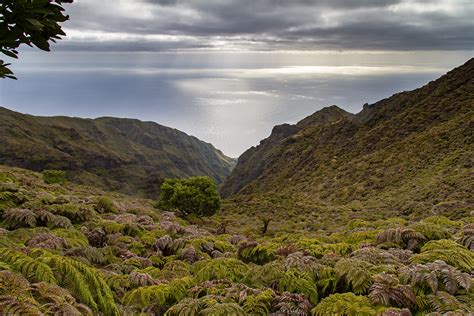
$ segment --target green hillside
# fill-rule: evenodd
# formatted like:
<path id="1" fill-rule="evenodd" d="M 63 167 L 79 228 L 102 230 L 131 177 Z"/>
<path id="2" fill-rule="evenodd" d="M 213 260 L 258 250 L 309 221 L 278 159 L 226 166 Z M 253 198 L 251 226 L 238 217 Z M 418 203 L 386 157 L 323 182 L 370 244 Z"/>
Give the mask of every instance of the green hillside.
<path id="1" fill-rule="evenodd" d="M 230 234 L 220 227 L 193 225 L 169 212 L 163 212 L 152 208 L 152 201 L 70 184 L 46 184 L 41 175 L 27 170 L 0 166 L 0 313 L 7 315 L 238 315 L 425 315 L 431 312 L 465 315 L 474 308 L 472 277 L 474 266 L 474 217 L 468 216 L 455 221 L 442 216 L 431 216 L 418 221 L 407 221 L 401 218 L 390 218 L 373 221 L 354 220 L 332 232 L 310 235 L 303 231 L 275 236 L 261 235 L 257 232 Z"/>
<path id="2" fill-rule="evenodd" d="M 40 117 L 22 114 L 0 107 L 0 163 L 39 171 L 46 169 L 59 169 L 67 171 L 68 177 L 75 182 L 99 187 L 120 192 L 148 197 L 157 197 L 159 186 L 164 178 L 173 177 L 185 177 L 199 175 L 208 175 L 219 183 L 229 174 L 234 164 L 233 159 L 227 157 L 211 145 L 177 130 L 159 125 L 152 122 L 142 122 L 138 120 L 105 117 L 92 120 L 66 117 Z"/>
<path id="3" fill-rule="evenodd" d="M 439 79 L 417 90 L 400 93 L 371 105 L 365 105 L 363 111 L 353 116 L 334 106 L 320 111 L 294 125 L 277 126 L 268 139 L 262 141 L 260 145 L 245 152 L 239 159 L 236 167 L 222 188 L 222 193 L 229 198 L 225 210 L 221 215 L 228 220 L 236 222 L 235 212 L 273 217 L 276 231 L 289 228 L 310 230 L 331 229 L 354 218 L 362 218 L 373 220 L 394 216 L 416 219 L 432 215 L 442 215 L 457 219 L 467 215 L 473 208 L 474 179 L 472 169 L 474 153 L 473 135 L 474 125 L 474 58 L 464 65 L 451 71 Z"/>

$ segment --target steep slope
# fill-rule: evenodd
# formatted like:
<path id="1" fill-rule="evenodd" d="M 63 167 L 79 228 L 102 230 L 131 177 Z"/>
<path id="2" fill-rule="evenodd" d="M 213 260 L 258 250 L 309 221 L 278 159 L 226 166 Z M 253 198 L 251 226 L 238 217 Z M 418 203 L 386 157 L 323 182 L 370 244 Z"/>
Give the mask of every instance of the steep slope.
<path id="1" fill-rule="evenodd" d="M 231 202 L 247 203 L 247 207 L 264 211 L 282 209 L 317 210 L 344 206 L 367 212 L 381 211 L 387 216 L 401 214 L 416 216 L 425 213 L 458 212 L 460 216 L 472 209 L 473 183 L 472 173 L 474 116 L 474 58 L 464 65 L 451 71 L 439 79 L 417 90 L 400 93 L 371 105 L 365 105 L 363 111 L 353 116 L 343 113 L 326 121 L 317 119 L 336 108 L 323 109 L 294 126 L 286 126 L 287 134 L 283 135 L 276 133 L 256 147 L 249 150 L 240 157 L 236 167 L 222 189 L 223 195 L 232 196 Z M 255 161 L 265 161 L 261 165 Z"/>
<path id="2" fill-rule="evenodd" d="M 155 197 L 162 179 L 166 177 L 185 177 L 195 175 L 208 175 L 219 183 L 230 173 L 234 163 L 232 159 L 224 155 L 211 145 L 177 130 L 159 125 L 155 123 L 136 120 L 105 117 L 92 120 L 66 117 L 39 117 L 17 113 L 0 107 L 0 163 L 40 171 L 44 169 L 60 169 L 68 171 L 69 178 L 77 183 L 93 185 L 112 190 L 149 197 Z"/>
<path id="3" fill-rule="evenodd" d="M 342 120 L 352 118 L 351 114 L 335 106 L 331 106 L 323 109 L 302 120 L 295 125 L 285 124 L 279 125 L 274 127 L 270 136 L 266 139 L 262 140 L 257 147 L 253 147 L 242 154 L 238 161 L 238 169 L 230 175 L 228 179 L 221 188 L 221 192 L 223 196 L 229 196 L 236 193 L 246 185 L 260 177 L 267 169 L 271 168 L 271 163 L 281 155 L 289 139 L 306 128 L 331 124 Z"/>

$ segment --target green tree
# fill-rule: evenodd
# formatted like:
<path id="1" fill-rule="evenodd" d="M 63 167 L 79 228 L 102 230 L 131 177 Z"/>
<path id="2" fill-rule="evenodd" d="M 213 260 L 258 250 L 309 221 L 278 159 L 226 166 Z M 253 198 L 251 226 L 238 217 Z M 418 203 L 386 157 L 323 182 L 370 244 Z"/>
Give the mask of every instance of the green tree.
<path id="1" fill-rule="evenodd" d="M 157 206 L 164 209 L 177 209 L 185 215 L 194 214 L 198 216 L 211 216 L 220 208 L 221 200 L 215 183 L 208 177 L 199 176 L 182 179 L 166 179 L 160 189 L 160 198 Z"/>
<path id="2" fill-rule="evenodd" d="M 29 46 L 35 46 L 42 50 L 46 51 L 50 51 L 50 41 L 54 42 L 65 35 L 59 24 L 66 21 L 69 17 L 63 14 L 64 9 L 61 3 L 72 3 L 74 0 L 2 0 L 0 3 L 0 51 L 4 54 L 12 58 L 18 58 L 18 53 L 17 49 L 21 44 L 25 44 Z M 0 59 L 0 78 L 8 78 L 17 79 L 13 76 L 13 72 L 8 68 L 9 64 Z"/>

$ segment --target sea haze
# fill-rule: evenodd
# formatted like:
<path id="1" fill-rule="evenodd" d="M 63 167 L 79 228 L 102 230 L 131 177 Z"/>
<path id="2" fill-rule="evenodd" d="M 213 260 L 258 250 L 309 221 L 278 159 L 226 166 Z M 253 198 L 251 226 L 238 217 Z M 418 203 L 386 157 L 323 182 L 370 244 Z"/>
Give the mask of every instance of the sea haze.
<path id="1" fill-rule="evenodd" d="M 237 157 L 245 150 L 269 135 L 273 126 L 284 122 L 293 123 L 325 106 L 335 104 L 351 112 L 358 112 L 366 102 L 371 103 L 400 91 L 414 89 L 438 77 L 450 69 L 463 63 L 473 55 L 470 51 L 427 52 L 289 51 L 257 52 L 210 51 L 174 52 L 89 52 L 55 51 L 51 53 L 24 50 L 21 54 L 21 62 L 14 63 L 14 69 L 19 81 L 5 80 L 0 81 L 0 105 L 17 111 L 38 115 L 62 115 L 86 117 L 112 116 L 134 118 L 155 122 L 181 130 L 213 144 L 229 156 Z"/>

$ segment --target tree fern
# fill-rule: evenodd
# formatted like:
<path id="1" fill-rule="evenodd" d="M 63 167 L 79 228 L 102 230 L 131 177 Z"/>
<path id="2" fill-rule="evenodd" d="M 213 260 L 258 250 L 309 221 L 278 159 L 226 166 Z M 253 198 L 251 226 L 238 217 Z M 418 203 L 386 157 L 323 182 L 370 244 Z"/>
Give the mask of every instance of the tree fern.
<path id="1" fill-rule="evenodd" d="M 66 243 L 65 239 L 61 238 L 49 233 L 39 233 L 30 239 L 26 242 L 26 246 L 33 248 L 38 248 L 53 249 L 60 250 L 65 248 L 66 247 Z"/>
<path id="2" fill-rule="evenodd" d="M 447 239 L 451 237 L 451 235 L 447 229 L 440 225 L 434 223 L 422 221 L 423 222 L 418 222 L 408 226 L 412 229 L 424 235 L 427 239 L 428 240 L 432 240 Z"/>
<path id="3" fill-rule="evenodd" d="M 390 229 L 384 231 L 377 235 L 376 239 L 378 244 L 387 243 L 393 243 L 398 245 L 403 248 L 409 249 L 410 250 L 415 249 L 418 245 L 426 240 L 424 235 L 412 229 L 401 227 Z"/>
<path id="4" fill-rule="evenodd" d="M 464 226 L 459 237 L 457 239 L 458 242 L 463 245 L 468 249 L 472 251 L 474 251 L 474 224 L 471 224 Z"/>
<path id="5" fill-rule="evenodd" d="M 27 278 L 36 282 L 40 282 L 43 281 L 56 284 L 57 281 L 51 268 L 48 264 L 34 259 L 23 253 L 12 249 L 0 248 L 0 261 L 6 263 L 12 267 L 14 271 L 17 271 Z"/>
<path id="6" fill-rule="evenodd" d="M 175 280 L 167 284 L 162 284 L 138 288 L 126 293 L 122 301 L 123 305 L 133 305 L 145 309 L 151 305 L 156 304 L 162 307 L 169 307 L 184 298 L 187 290 L 191 284 L 191 279 L 189 278 Z"/>
<path id="7" fill-rule="evenodd" d="M 252 262 L 261 265 L 267 263 L 276 259 L 275 253 L 279 245 L 265 244 L 259 244 L 251 242 L 250 243 L 244 242 L 240 244 L 238 252 L 238 257 L 243 261 L 247 263 Z"/>
<path id="8" fill-rule="evenodd" d="M 299 293 L 304 294 L 312 304 L 316 304 L 318 301 L 318 294 L 316 285 L 308 274 L 299 271 L 294 269 L 290 269 L 283 274 L 280 280 L 278 285 L 278 289 L 282 292 Z"/>
<path id="9" fill-rule="evenodd" d="M 199 298 L 213 296 L 217 296 L 224 297 L 228 295 L 228 293 L 232 287 L 232 282 L 228 280 L 224 279 L 219 279 L 221 280 L 216 280 L 201 282 L 193 287 L 188 291 L 187 296 L 195 298 Z"/>
<path id="10" fill-rule="evenodd" d="M 191 275 L 190 269 L 191 271 L 191 267 L 187 262 L 179 260 L 172 260 L 174 261 L 167 262 L 163 267 L 159 273 L 160 274 L 153 275 L 154 278 L 167 280 L 171 280 L 177 278 L 190 277 Z"/>
<path id="11" fill-rule="evenodd" d="M 371 247 L 365 247 L 352 252 L 351 256 L 352 258 L 365 261 L 375 265 L 378 264 L 399 264 L 400 260 L 388 251 L 379 248 Z"/>
<path id="12" fill-rule="evenodd" d="M 36 214 L 32 211 L 27 209 L 12 208 L 5 211 L 2 216 L 5 224 L 7 228 L 15 229 L 21 227 L 35 227 L 36 225 L 37 218 Z"/>
<path id="13" fill-rule="evenodd" d="M 36 259 L 52 267 L 58 275 L 58 280 L 61 280 L 59 284 L 67 288 L 70 288 L 74 294 L 78 296 L 82 302 L 94 309 L 98 310 L 108 315 L 114 315 L 118 314 L 118 310 L 115 304 L 112 292 L 97 270 L 85 264 L 75 260 L 55 255 L 47 254 Z"/>
<path id="14" fill-rule="evenodd" d="M 31 291 L 36 300 L 41 303 L 42 309 L 46 309 L 48 313 L 51 313 L 57 315 L 92 315 L 92 311 L 85 305 L 77 303 L 74 297 L 71 296 L 70 292 L 56 285 L 44 282 L 32 284 Z"/>
<path id="15" fill-rule="evenodd" d="M 146 286 L 157 285 L 161 282 L 146 273 L 141 273 L 136 271 L 129 273 L 128 277 L 130 284 L 136 287 L 141 287 Z"/>
<path id="16" fill-rule="evenodd" d="M 472 311 L 472 305 L 459 301 L 456 297 L 446 292 L 438 291 L 437 293 L 429 295 L 428 298 L 431 310 L 438 313 L 443 313 L 454 312 L 458 315 L 469 315 Z"/>
<path id="17" fill-rule="evenodd" d="M 465 272 L 471 272 L 474 266 L 474 252 L 469 251 L 467 248 L 451 240 L 440 240 L 436 241 L 430 241 L 421 248 L 421 253 L 413 256 L 410 260 L 414 263 L 424 263 L 433 262 L 437 260 L 441 260 L 452 266 L 453 266 Z"/>
<path id="18" fill-rule="evenodd" d="M 72 228 L 72 224 L 70 220 L 67 217 L 59 215 L 55 215 L 48 223 L 47 226 L 53 229 L 56 228 L 63 228 L 67 229 Z"/>
<path id="19" fill-rule="evenodd" d="M 245 276 L 243 280 L 244 283 L 250 286 L 259 288 L 264 287 L 276 288 L 278 284 L 284 273 L 285 269 L 280 262 L 274 261 L 261 266 L 255 266 L 249 269 Z"/>
<path id="20" fill-rule="evenodd" d="M 30 289 L 30 285 L 29 281 L 20 274 L 10 271 L 0 271 L 0 295 L 5 295 L 22 296 L 28 293 Z"/>
<path id="21" fill-rule="evenodd" d="M 225 316 L 229 315 L 238 316 L 243 316 L 247 315 L 243 309 L 242 307 L 235 303 L 218 303 L 214 305 L 213 305 L 202 310 L 200 314 L 204 316 Z"/>
<path id="22" fill-rule="evenodd" d="M 10 271 L 0 271 L 0 315 L 41 315 L 41 304 L 34 299 L 30 294 L 31 287 L 29 281 L 20 274 Z"/>
<path id="23" fill-rule="evenodd" d="M 286 257 L 284 264 L 286 269 L 295 268 L 302 271 L 310 271 L 320 266 L 317 261 L 315 257 L 307 255 L 306 255 L 302 252 L 294 252 Z"/>
<path id="24" fill-rule="evenodd" d="M 81 231 L 77 230 L 61 228 L 53 229 L 52 233 L 57 236 L 65 239 L 67 243 L 68 247 L 74 248 L 75 247 L 82 247 L 87 246 L 89 245 L 87 237 Z"/>
<path id="25" fill-rule="evenodd" d="M 35 212 L 37 219 L 37 225 L 40 226 L 47 226 L 52 220 L 55 216 L 55 215 L 48 211 L 41 209 L 42 210 L 38 210 Z"/>
<path id="26" fill-rule="evenodd" d="M 41 307 L 39 303 L 31 297 L 25 296 L 0 295 L 0 314 L 5 315 L 43 315 L 43 314 L 40 308 Z"/>
<path id="27" fill-rule="evenodd" d="M 63 253 L 67 256 L 69 256 L 79 258 L 83 258 L 87 260 L 87 262 L 94 264 L 103 264 L 107 261 L 103 252 L 103 248 L 99 249 L 91 246 L 82 246 L 80 247 L 76 247 L 68 250 Z"/>
<path id="28" fill-rule="evenodd" d="M 374 284 L 370 288 L 369 298 L 373 304 L 381 304 L 386 306 L 411 307 L 415 307 L 417 303 L 416 300 L 416 296 L 411 286 L 407 285 L 400 285 L 397 278 L 391 275 L 385 273 L 381 273 L 381 274 L 374 276 Z"/>
<path id="29" fill-rule="evenodd" d="M 319 269 L 313 271 L 313 279 L 315 280 L 318 290 L 322 297 L 327 296 L 336 292 L 339 282 L 339 278 L 334 268 L 325 266 L 324 266 Z"/>
<path id="30" fill-rule="evenodd" d="M 345 293 L 341 294 L 334 294 L 327 297 L 322 300 L 316 307 L 311 310 L 312 315 L 319 316 L 325 316 L 329 315 L 340 316 L 350 316 L 354 315 L 367 316 L 372 316 L 379 315 L 379 310 L 372 306 L 368 298 L 364 296 L 358 296 L 353 293 Z"/>
<path id="31" fill-rule="evenodd" d="M 269 314 L 270 312 L 272 302 L 275 296 L 274 292 L 270 290 L 265 290 L 260 293 L 253 295 L 246 296 L 246 297 L 242 305 L 242 307 L 246 315 L 259 315 L 264 316 Z"/>
<path id="32" fill-rule="evenodd" d="M 195 277 L 198 282 L 201 282 L 209 280 L 228 279 L 232 281 L 240 281 L 244 277 L 248 270 L 248 267 L 244 263 L 239 260 L 232 258 L 216 258 L 218 259 L 200 261 L 194 264 L 193 268 Z"/>
<path id="33" fill-rule="evenodd" d="M 196 299 L 190 298 L 186 298 L 182 300 L 177 304 L 168 309 L 165 315 L 168 316 L 199 316 L 201 311 L 204 307 L 205 306 L 201 299 Z"/>
<path id="34" fill-rule="evenodd" d="M 0 236 L 0 248 L 5 248 L 12 247 L 14 246 L 14 242 L 9 238 L 5 236 Z"/>
<path id="35" fill-rule="evenodd" d="M 15 193 L 6 191 L 2 192 L 0 192 L 0 211 L 12 207 L 16 206 L 18 203 L 19 202 L 17 197 Z"/>
<path id="36" fill-rule="evenodd" d="M 453 295 L 461 289 L 470 290 L 472 286 L 471 276 L 447 264 L 443 261 L 438 260 L 434 262 L 422 265 L 418 264 L 402 268 L 400 272 L 400 275 L 403 281 L 411 284 L 422 289 L 430 289 L 433 294 L 440 290 L 445 291 Z"/>
<path id="37" fill-rule="evenodd" d="M 335 270 L 337 274 L 340 278 L 343 278 L 345 282 L 352 291 L 357 294 L 365 294 L 370 287 L 372 283 L 372 275 L 371 270 L 373 267 L 373 265 L 365 261 L 353 259 L 342 259 L 337 262 L 335 266 Z"/>
<path id="38" fill-rule="evenodd" d="M 96 212 L 90 207 L 86 205 L 67 203 L 68 204 L 54 205 L 49 206 L 48 211 L 52 212 L 53 214 L 58 215 L 64 216 L 70 219 L 72 223 L 81 223 L 85 221 L 91 220 L 97 216 Z"/>
<path id="39" fill-rule="evenodd" d="M 115 213 L 117 212 L 117 208 L 111 199 L 105 196 L 101 197 L 100 197 L 97 202 L 96 209 L 99 213 Z"/>
<path id="40" fill-rule="evenodd" d="M 309 301 L 304 295 L 286 292 L 284 292 L 277 296 L 274 301 L 274 310 L 276 315 L 308 315 L 312 307 L 312 305 Z"/>

